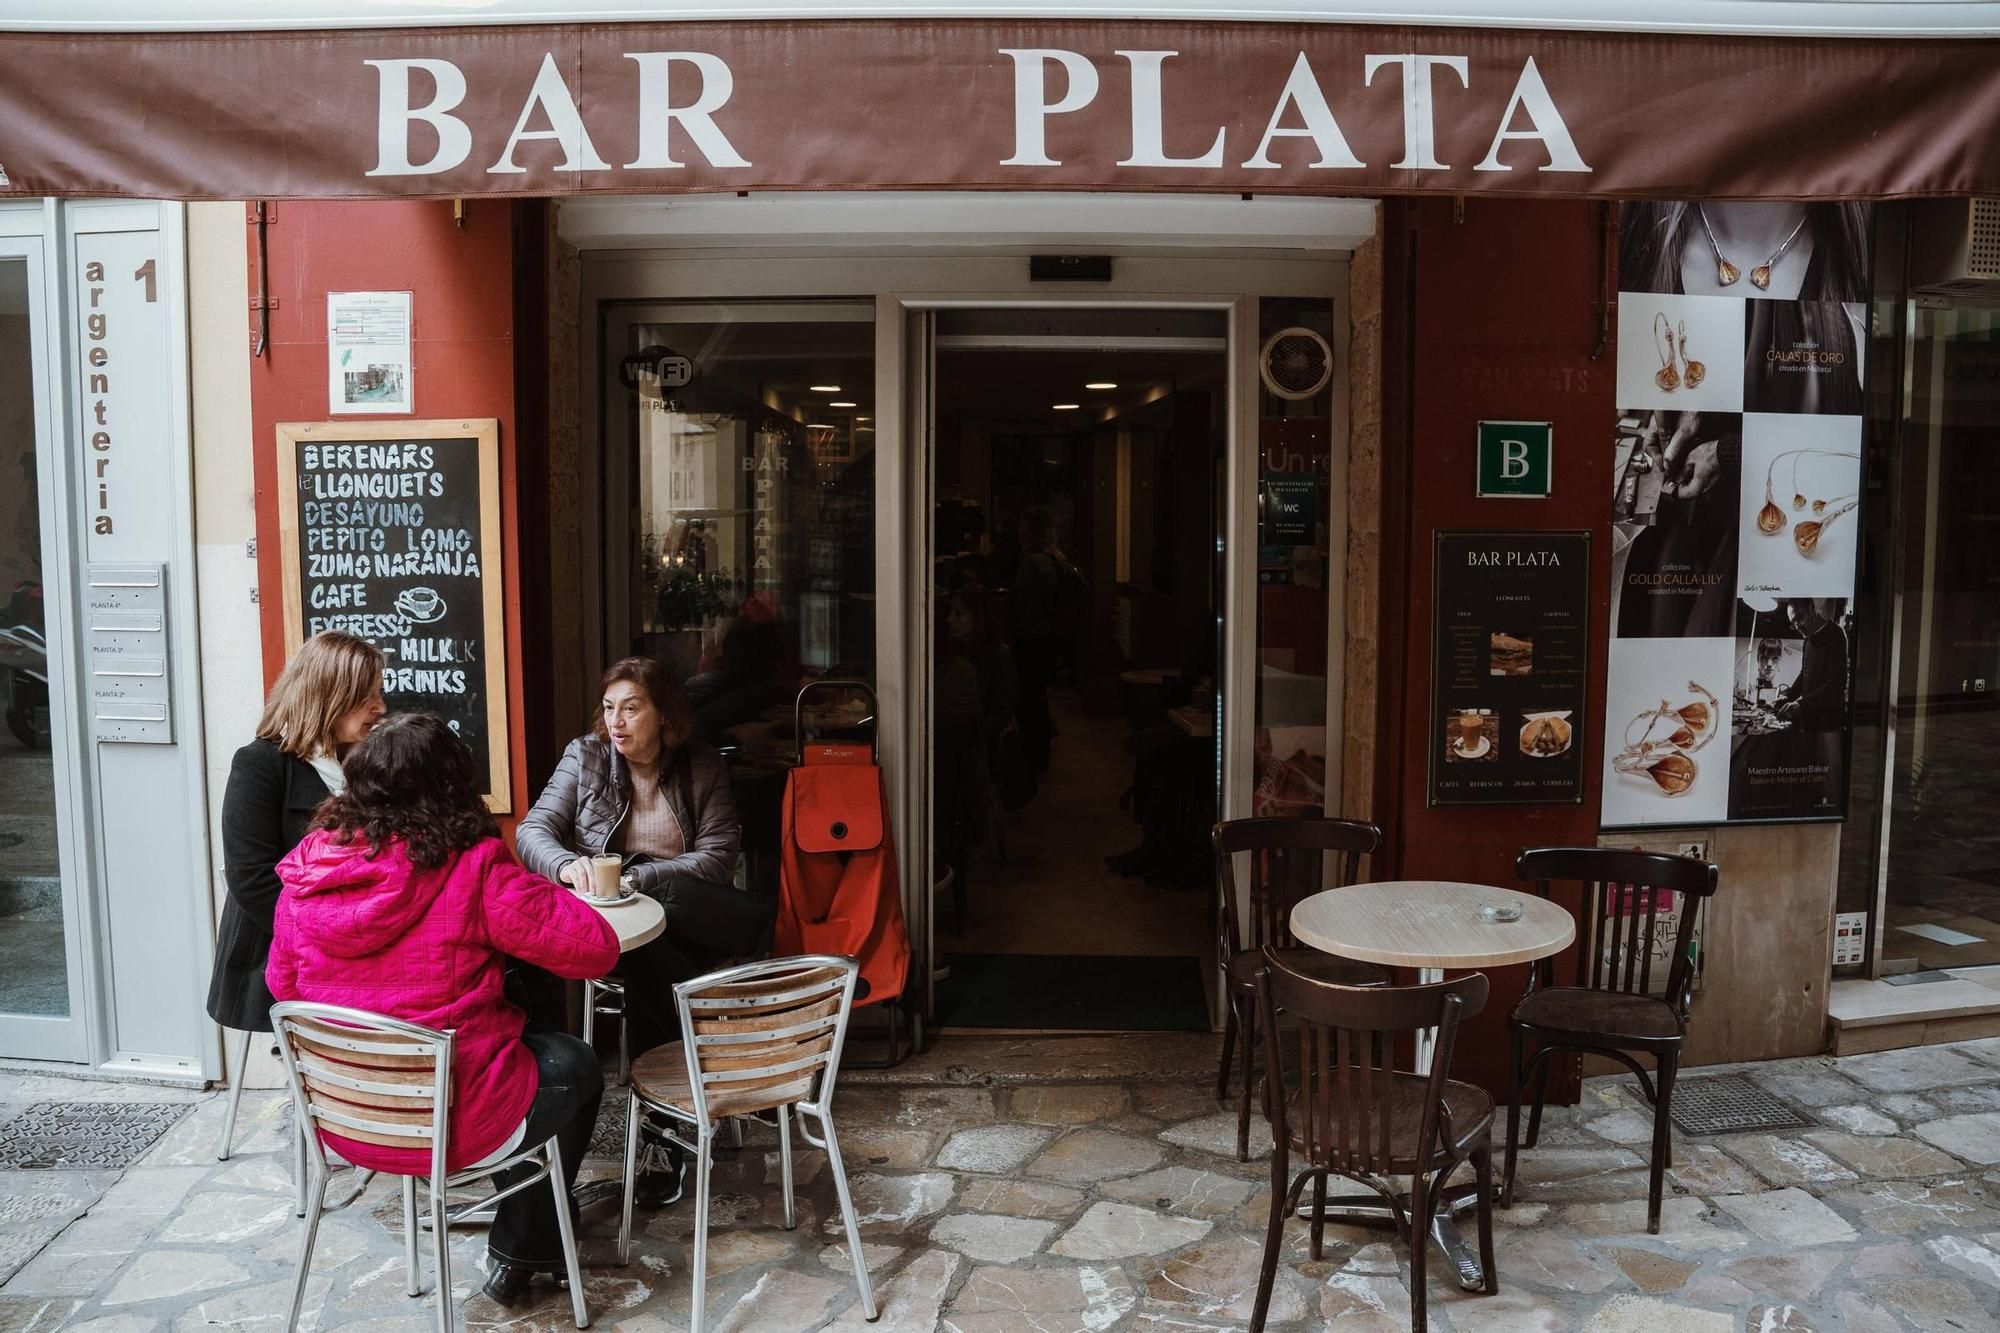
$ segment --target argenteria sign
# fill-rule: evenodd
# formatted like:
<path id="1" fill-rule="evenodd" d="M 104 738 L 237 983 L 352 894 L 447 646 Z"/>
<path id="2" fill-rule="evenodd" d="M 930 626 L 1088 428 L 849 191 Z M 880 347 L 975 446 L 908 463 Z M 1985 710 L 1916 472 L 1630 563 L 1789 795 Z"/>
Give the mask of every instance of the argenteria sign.
<path id="1" fill-rule="evenodd" d="M 0 36 L 0 195 L 130 195 L 175 198 L 450 196 L 798 189 L 1105 189 L 1334 194 L 1479 193 L 1598 197 L 1847 198 L 2000 192 L 2000 46 L 1990 42 L 1787 39 L 1308 24 L 1129 21 L 841 21 L 469 27 L 294 33 Z"/>

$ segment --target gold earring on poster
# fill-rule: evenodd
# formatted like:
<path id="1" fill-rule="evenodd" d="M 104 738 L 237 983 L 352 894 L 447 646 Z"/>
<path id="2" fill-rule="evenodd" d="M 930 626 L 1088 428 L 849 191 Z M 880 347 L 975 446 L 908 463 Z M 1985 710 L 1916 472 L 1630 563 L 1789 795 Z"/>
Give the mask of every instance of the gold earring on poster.
<path id="1" fill-rule="evenodd" d="M 1681 378 L 1675 364 L 1673 328 L 1663 312 L 1656 312 L 1654 331 L 1656 351 L 1660 352 L 1663 364 L 1655 377 L 1656 384 L 1663 392 L 1672 392 L 1680 387 Z"/>
<path id="2" fill-rule="evenodd" d="M 1687 354 L 1687 341 L 1685 329 L 1685 321 L 1678 323 L 1678 350 L 1683 366 L 1682 376 L 1685 386 L 1690 389 L 1698 387 L 1705 377 L 1705 366 L 1703 362 L 1689 358 Z"/>

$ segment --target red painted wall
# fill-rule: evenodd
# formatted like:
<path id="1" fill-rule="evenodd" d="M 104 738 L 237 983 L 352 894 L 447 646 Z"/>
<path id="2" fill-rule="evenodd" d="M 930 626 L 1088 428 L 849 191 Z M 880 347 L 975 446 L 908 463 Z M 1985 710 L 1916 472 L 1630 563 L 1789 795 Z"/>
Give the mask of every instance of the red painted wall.
<path id="1" fill-rule="evenodd" d="M 482 201 L 468 205 L 464 225 L 455 224 L 450 201 L 278 202 L 267 228 L 267 281 L 272 308 L 267 355 L 250 361 L 262 641 L 268 686 L 285 659 L 274 427 L 279 423 L 328 419 L 326 297 L 329 291 L 380 290 L 413 292 L 413 419 L 492 417 L 499 419 L 502 572 L 514 817 L 501 819 L 506 828 L 527 808 L 523 729 L 524 707 L 515 364 L 514 204 Z M 253 299 L 258 265 L 255 229 L 246 225 Z M 245 305 L 246 355 L 256 312 Z"/>
<path id="2" fill-rule="evenodd" d="M 1514 856 L 1527 845 L 1594 845 L 1598 824 L 1609 597 L 1611 451 L 1608 432 L 1614 417 L 1615 349 L 1606 341 L 1597 357 L 1607 255 L 1606 206 L 1577 202 L 1468 200 L 1459 216 L 1451 201 L 1405 202 L 1389 210 L 1387 223 L 1398 230 L 1384 257 L 1405 251 L 1403 264 L 1385 263 L 1385 308 L 1403 337 L 1385 340 L 1385 424 L 1383 641 L 1400 659 L 1383 663 L 1379 791 L 1396 805 L 1388 835 L 1394 877 L 1514 884 Z M 1583 722 L 1586 795 L 1581 806 L 1429 808 L 1426 757 L 1429 751 L 1433 531 L 1469 529 L 1589 529 L 1592 533 L 1591 645 Z M 1553 494 L 1544 501 L 1475 499 L 1476 422 L 1483 419 L 1553 422 Z M 1455 1070 L 1458 1076 L 1505 1091 L 1506 1018 L 1528 975 L 1521 966 L 1488 971 L 1494 987 L 1486 1009 L 1462 1034 Z"/>

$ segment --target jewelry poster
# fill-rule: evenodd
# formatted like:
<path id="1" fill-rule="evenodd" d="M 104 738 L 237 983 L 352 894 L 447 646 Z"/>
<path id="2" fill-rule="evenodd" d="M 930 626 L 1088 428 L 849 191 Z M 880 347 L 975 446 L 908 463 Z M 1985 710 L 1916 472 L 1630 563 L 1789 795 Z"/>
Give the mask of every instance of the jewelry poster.
<path id="1" fill-rule="evenodd" d="M 1514 531 L 1498 532 L 1437 531 L 1434 540 L 1432 739 L 1430 745 L 1430 800 L 1432 805 L 1581 803 L 1583 796 L 1584 719 L 1591 561 L 1589 531 Z"/>
<path id="2" fill-rule="evenodd" d="M 1839 818 L 1845 813 L 1853 593 L 1861 481 L 1863 358 L 1867 337 L 1869 212 L 1861 204 L 1643 203 L 1622 206 L 1613 514 L 1612 598 L 1602 822 L 1608 827 Z"/>

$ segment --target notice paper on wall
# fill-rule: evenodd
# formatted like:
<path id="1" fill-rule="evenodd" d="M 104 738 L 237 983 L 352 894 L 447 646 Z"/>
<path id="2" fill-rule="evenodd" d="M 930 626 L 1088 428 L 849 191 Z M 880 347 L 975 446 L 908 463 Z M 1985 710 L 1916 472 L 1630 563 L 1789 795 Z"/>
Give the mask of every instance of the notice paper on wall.
<path id="1" fill-rule="evenodd" d="M 1867 341 L 1869 210 L 1860 204 L 1626 202 L 1622 210 L 1613 506 L 1612 621 L 1607 691 L 1602 822 L 1609 827 L 1838 818 L 1845 812 L 1853 590 L 1861 488 L 1863 356 Z"/>
<path id="2" fill-rule="evenodd" d="M 408 292 L 346 292 L 327 295 L 327 340 L 330 414 L 341 415 L 378 414 L 406 414 L 414 412 L 412 380 L 412 294 Z"/>

